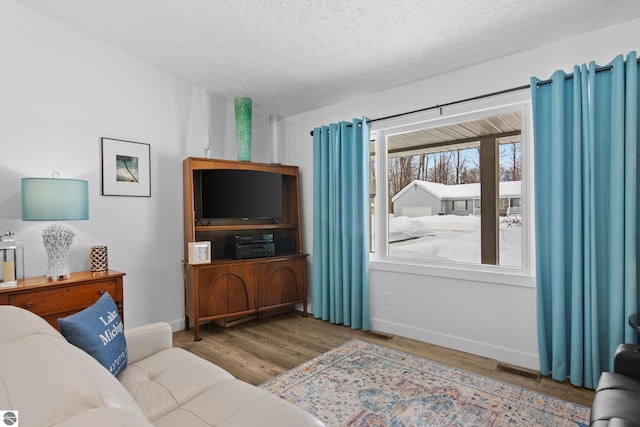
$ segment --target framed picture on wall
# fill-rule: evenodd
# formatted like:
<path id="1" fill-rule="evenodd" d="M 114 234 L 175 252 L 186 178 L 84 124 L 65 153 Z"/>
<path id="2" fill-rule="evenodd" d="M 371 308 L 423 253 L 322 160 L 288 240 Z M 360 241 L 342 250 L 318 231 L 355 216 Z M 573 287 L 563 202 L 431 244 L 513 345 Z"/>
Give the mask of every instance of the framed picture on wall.
<path id="1" fill-rule="evenodd" d="M 105 196 L 126 196 L 151 197 L 150 170 L 150 145 L 148 144 L 102 137 L 101 141 L 102 179 L 101 194 Z"/>

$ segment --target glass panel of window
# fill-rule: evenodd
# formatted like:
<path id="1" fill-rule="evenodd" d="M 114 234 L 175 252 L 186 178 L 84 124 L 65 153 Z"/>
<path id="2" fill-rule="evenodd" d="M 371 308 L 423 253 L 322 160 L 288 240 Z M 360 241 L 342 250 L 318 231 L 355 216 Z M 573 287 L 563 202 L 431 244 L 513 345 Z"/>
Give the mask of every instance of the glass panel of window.
<path id="1" fill-rule="evenodd" d="M 509 113 L 445 125 L 435 126 L 385 136 L 387 151 L 387 194 L 383 195 L 387 201 L 386 229 L 386 244 L 388 257 L 420 259 L 435 261 L 481 264 L 488 240 L 499 241 L 496 257 L 498 265 L 521 266 L 520 230 L 511 216 L 506 213 L 514 213 L 520 207 L 522 166 L 521 151 L 521 112 Z M 499 169 L 493 175 L 498 184 L 481 183 L 481 143 L 482 139 L 494 141 L 489 146 L 498 147 L 490 163 Z M 496 219 L 498 239 L 484 236 L 481 229 L 482 207 L 489 200 L 493 200 Z M 481 193 L 497 186 L 499 192 L 488 199 Z"/>
<path id="2" fill-rule="evenodd" d="M 507 140 L 500 145 L 499 154 L 500 160 L 499 165 L 500 187 L 500 265 L 518 267 L 522 266 L 521 248 L 522 230 L 521 211 L 522 175 L 521 137 L 517 136 Z"/>

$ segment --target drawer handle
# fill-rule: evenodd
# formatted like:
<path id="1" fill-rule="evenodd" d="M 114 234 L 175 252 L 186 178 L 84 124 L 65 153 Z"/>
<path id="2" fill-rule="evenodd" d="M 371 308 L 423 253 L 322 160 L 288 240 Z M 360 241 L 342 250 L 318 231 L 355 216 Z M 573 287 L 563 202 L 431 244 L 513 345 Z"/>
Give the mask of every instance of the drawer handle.
<path id="1" fill-rule="evenodd" d="M 25 302 L 25 307 L 28 309 L 32 308 L 34 304 L 34 303 L 30 301 L 26 303 Z"/>
<path id="2" fill-rule="evenodd" d="M 104 289 L 102 289 L 98 292 L 102 295 L 104 295 L 107 291 Z"/>

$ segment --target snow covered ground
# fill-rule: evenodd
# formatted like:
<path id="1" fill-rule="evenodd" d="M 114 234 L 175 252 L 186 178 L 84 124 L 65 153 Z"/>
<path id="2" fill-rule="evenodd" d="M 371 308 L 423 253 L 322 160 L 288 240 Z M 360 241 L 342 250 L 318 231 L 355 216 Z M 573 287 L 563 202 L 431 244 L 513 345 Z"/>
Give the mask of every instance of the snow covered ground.
<path id="1" fill-rule="evenodd" d="M 479 264 L 481 260 L 480 241 L 480 216 L 435 215 L 420 217 L 389 217 L 389 255 L 400 257 L 450 261 Z M 500 246 L 500 265 L 520 267 L 521 263 L 521 226 L 517 224 L 517 220 L 501 218 L 499 248 Z"/>

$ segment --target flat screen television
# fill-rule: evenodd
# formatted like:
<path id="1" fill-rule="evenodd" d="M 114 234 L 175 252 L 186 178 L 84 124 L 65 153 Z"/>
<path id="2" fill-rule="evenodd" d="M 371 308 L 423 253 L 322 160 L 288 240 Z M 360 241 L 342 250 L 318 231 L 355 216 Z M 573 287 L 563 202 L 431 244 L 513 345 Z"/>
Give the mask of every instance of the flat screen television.
<path id="1" fill-rule="evenodd" d="M 209 219 L 221 218 L 238 219 L 274 219 L 282 217 L 283 203 L 283 178 L 281 174 L 269 172 L 249 170 L 221 169 L 198 171 L 200 175 L 200 194 L 202 218 Z"/>

